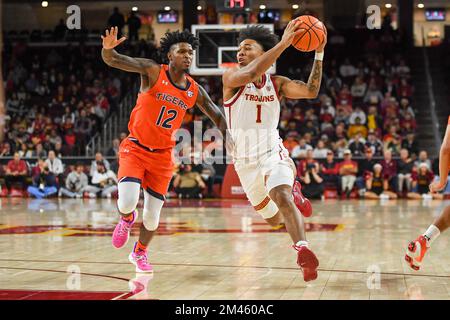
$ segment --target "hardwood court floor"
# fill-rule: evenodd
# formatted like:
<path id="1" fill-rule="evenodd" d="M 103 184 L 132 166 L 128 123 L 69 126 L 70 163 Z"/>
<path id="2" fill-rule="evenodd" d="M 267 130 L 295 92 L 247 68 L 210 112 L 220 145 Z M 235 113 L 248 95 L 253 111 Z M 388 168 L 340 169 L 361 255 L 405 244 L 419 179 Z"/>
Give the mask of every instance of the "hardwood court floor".
<path id="1" fill-rule="evenodd" d="M 339 201 L 331 200 L 314 202 L 314 215 L 307 220 L 308 238 L 320 261 L 319 278 L 306 284 L 296 264 L 296 256 L 287 233 L 283 230 L 272 229 L 263 222 L 246 201 L 187 201 L 169 200 L 163 209 L 159 236 L 152 242 L 149 257 L 155 268 L 154 276 L 143 275 L 137 276 L 127 258 L 139 230 L 136 224 L 131 239 L 124 249 L 117 250 L 111 246 L 111 234 L 117 219 L 115 200 L 58 200 L 0 199 L 0 299 L 450 299 L 450 264 L 449 235 L 444 233 L 434 244 L 419 272 L 412 271 L 403 261 L 406 244 L 425 229 L 448 202 L 436 201 Z"/>

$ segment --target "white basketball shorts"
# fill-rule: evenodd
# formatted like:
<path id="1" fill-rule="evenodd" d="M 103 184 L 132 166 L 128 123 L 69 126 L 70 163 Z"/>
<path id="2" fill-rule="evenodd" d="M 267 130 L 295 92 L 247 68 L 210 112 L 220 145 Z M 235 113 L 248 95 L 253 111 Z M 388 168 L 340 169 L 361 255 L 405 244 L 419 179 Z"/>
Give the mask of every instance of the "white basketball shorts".
<path id="1" fill-rule="evenodd" d="M 265 155 L 255 159 L 239 159 L 234 162 L 235 168 L 240 180 L 242 186 L 250 202 L 257 212 L 265 219 L 273 217 L 278 211 L 276 204 L 270 199 L 269 194 L 270 190 L 280 185 L 286 185 L 293 186 L 296 170 L 294 162 L 289 156 L 288 151 L 281 143 Z"/>

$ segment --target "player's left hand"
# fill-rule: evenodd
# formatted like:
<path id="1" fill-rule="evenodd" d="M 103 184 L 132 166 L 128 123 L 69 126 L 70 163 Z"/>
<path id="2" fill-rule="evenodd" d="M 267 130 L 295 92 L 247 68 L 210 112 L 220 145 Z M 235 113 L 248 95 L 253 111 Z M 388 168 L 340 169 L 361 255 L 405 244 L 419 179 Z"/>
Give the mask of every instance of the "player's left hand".
<path id="1" fill-rule="evenodd" d="M 447 183 L 447 181 L 445 181 L 441 179 L 441 180 L 436 181 L 430 184 L 429 188 L 432 193 L 438 192 L 444 189 Z"/>
<path id="2" fill-rule="evenodd" d="M 118 27 L 111 27 L 111 29 L 105 31 L 106 36 L 101 35 L 101 37 L 103 41 L 103 48 L 106 49 L 112 49 L 122 43 L 122 42 L 126 40 L 126 36 L 119 39 L 117 39 L 118 31 Z"/>
<path id="3" fill-rule="evenodd" d="M 315 51 L 319 53 L 324 51 L 324 47 L 326 46 L 327 40 L 327 30 L 325 26 L 325 24 L 321 23 L 323 24 L 323 28 L 325 32 L 324 33 L 324 39 L 323 41 Z"/>

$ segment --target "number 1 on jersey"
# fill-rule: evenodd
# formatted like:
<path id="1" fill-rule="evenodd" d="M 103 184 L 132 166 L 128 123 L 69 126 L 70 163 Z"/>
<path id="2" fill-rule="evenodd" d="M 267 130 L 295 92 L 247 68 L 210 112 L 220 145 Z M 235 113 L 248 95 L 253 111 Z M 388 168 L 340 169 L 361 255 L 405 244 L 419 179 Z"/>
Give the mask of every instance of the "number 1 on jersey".
<path id="1" fill-rule="evenodd" d="M 261 110 L 262 106 L 263 105 L 259 104 L 255 107 L 257 107 L 257 114 L 256 123 L 261 123 Z"/>

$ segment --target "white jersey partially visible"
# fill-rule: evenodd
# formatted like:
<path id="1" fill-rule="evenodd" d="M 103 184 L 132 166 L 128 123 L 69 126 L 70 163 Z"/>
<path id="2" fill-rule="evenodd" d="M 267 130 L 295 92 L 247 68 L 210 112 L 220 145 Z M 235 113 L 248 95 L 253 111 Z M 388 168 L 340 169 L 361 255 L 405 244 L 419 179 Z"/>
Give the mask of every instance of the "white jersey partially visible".
<path id="1" fill-rule="evenodd" d="M 235 149 L 233 155 L 234 160 L 251 159 L 257 159 L 266 154 L 279 147 L 282 142 L 277 128 L 280 116 L 280 103 L 276 86 L 270 75 L 266 73 L 262 77 L 262 81 L 259 86 L 254 83 L 250 83 L 240 88 L 236 94 L 231 98 L 224 102 L 225 112 L 228 127 L 232 138 L 235 144 Z"/>

